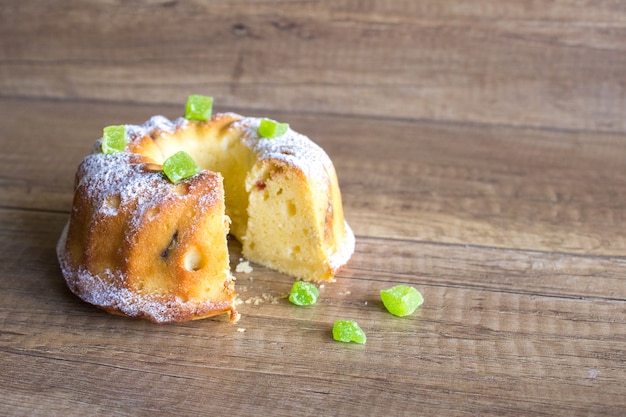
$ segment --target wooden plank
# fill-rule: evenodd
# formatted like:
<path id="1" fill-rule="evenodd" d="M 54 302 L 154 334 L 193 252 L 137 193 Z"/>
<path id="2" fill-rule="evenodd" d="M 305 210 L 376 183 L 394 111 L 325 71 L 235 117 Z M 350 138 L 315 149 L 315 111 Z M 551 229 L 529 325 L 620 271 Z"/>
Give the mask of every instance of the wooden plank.
<path id="1" fill-rule="evenodd" d="M 307 134 L 322 146 L 332 158 L 339 176 L 347 218 L 357 235 L 408 240 L 611 256 L 622 256 L 626 249 L 626 238 L 622 232 L 626 210 L 626 141 L 623 135 L 467 125 L 454 125 L 396 120 L 273 112 L 259 112 L 242 109 L 243 114 L 269 116 L 288 121 L 295 129 Z M 0 129 L 0 145 L 12 153 L 0 153 L 0 206 L 69 211 L 72 199 L 72 184 L 77 165 L 89 151 L 105 125 L 123 123 L 141 123 L 154 114 L 179 115 L 181 106 L 144 106 L 117 104 L 0 99 L 0 112 L 7 117 Z"/>
<path id="2" fill-rule="evenodd" d="M 436 244 L 378 238 L 362 237 L 357 240 L 356 252 L 348 265 L 341 271 L 338 280 L 345 281 L 339 292 L 349 292 L 343 285 L 363 287 L 363 282 L 383 283 L 388 286 L 400 283 L 438 287 L 471 288 L 476 290 L 580 299 L 626 301 L 626 259 L 622 257 L 605 257 L 504 249 L 462 245 Z M 0 209 L 2 248 L 0 259 L 5 277 L 23 280 L 30 290 L 36 291 L 41 275 L 59 275 L 54 248 L 67 219 L 66 214 L 8 209 Z M 243 280 L 237 283 L 241 299 L 247 303 L 275 301 L 289 292 L 292 280 L 255 265 L 254 281 L 245 274 L 237 274 Z M 233 239 L 231 243 L 231 265 L 237 265 L 241 256 L 241 246 Z M 372 299 L 372 294 L 360 293 L 366 301 Z M 25 267 L 32 276 L 21 277 Z M 338 283 L 330 287 L 336 289 Z"/>
<path id="3" fill-rule="evenodd" d="M 334 412 L 339 415 L 370 414 L 409 414 L 419 410 L 460 415 L 618 415 L 626 406 L 622 376 L 625 370 L 626 320 L 624 314 L 624 263 L 587 257 L 549 254 L 530 254 L 408 242 L 394 242 L 372 239 L 360 243 L 354 262 L 334 283 L 323 286 L 319 303 L 309 308 L 296 308 L 280 297 L 290 286 L 291 278 L 256 267 L 252 275 L 238 274 L 242 319 L 235 326 L 220 318 L 165 326 L 108 315 L 78 300 L 66 290 L 55 260 L 54 245 L 65 219 L 65 214 L 1 209 L 0 214 L 0 369 L 0 411 L 6 414 L 48 415 L 52 414 L 135 415 L 159 410 L 168 414 L 208 414 L 231 407 L 236 415 L 248 412 L 253 405 L 260 414 L 287 415 Z M 378 291 L 396 281 L 417 285 L 427 300 L 414 316 L 399 319 L 386 313 L 377 297 Z M 333 320 L 340 318 L 357 320 L 369 334 L 365 346 L 338 344 L 329 336 Z M 589 298 L 576 296 L 593 284 L 600 288 Z M 386 246 L 389 264 L 381 265 Z M 527 273 L 530 260 L 535 262 L 533 273 Z M 418 266 L 431 262 L 431 270 Z M 423 250 L 423 260 L 413 258 Z"/>
<path id="4" fill-rule="evenodd" d="M 140 1 L 129 3 L 58 1 L 40 2 L 30 0 L 3 4 L 0 25 L 0 96 L 39 97 L 161 103 L 178 103 L 193 92 L 215 95 L 220 103 L 233 107 L 392 117 L 625 132 L 626 128 L 625 71 L 626 9 L 614 1 L 504 2 L 499 0 L 461 1 L 388 1 L 384 0 L 316 2 L 302 1 L 214 1 L 210 2 Z"/>
<path id="5" fill-rule="evenodd" d="M 144 122 L 152 115 L 163 111 L 162 107 L 149 106 L 143 107 L 129 105 L 113 104 L 104 105 L 95 103 L 67 103 L 54 101 L 16 100 L 0 100 L 0 112 L 3 116 L 3 122 L 0 126 L 0 143 L 6 151 L 0 153 L 0 206 L 26 208 L 69 212 L 72 203 L 73 183 L 76 170 L 85 155 L 90 153 L 97 138 L 101 137 L 103 127 L 114 124 L 131 123 L 139 124 Z"/>
<path id="6" fill-rule="evenodd" d="M 468 246 L 423 243 L 419 244 L 400 240 L 383 240 L 375 238 L 360 238 L 355 257 L 345 273 L 352 277 L 397 283 L 403 278 L 412 282 L 436 286 L 470 288 L 486 291 L 493 291 L 531 295 L 539 294 L 547 296 L 590 299 L 598 298 L 626 301 L 626 259 L 619 257 L 578 256 L 561 253 L 551 253 Z"/>
<path id="7" fill-rule="evenodd" d="M 626 183 L 622 167 L 626 160 L 623 138 L 580 134 L 521 130 L 415 125 L 407 123 L 381 126 L 378 132 L 368 133 L 371 138 L 386 138 L 382 140 L 371 140 L 363 147 L 354 150 L 352 159 L 343 159 L 344 198 L 347 202 L 349 216 L 357 213 L 357 231 L 364 234 L 441 242 L 554 251 L 621 255 L 625 242 L 620 231 L 623 222 L 624 190 Z M 373 122 L 367 128 L 376 129 Z"/>

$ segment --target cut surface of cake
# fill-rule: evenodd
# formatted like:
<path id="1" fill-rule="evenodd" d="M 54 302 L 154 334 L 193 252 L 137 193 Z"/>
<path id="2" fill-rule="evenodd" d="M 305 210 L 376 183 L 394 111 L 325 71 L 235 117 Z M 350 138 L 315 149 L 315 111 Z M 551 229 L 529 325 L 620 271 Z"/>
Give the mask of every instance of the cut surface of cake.
<path id="1" fill-rule="evenodd" d="M 228 232 L 241 242 L 244 256 L 249 260 L 299 279 L 310 281 L 329 281 L 344 266 L 354 251 L 354 236 L 344 219 L 341 195 L 333 164 L 325 152 L 306 137 L 288 129 L 276 138 L 264 138 L 258 134 L 262 119 L 245 117 L 232 113 L 222 113 L 203 121 L 180 119 L 172 121 L 157 115 L 141 126 L 125 125 L 127 144 L 120 153 L 101 154 L 102 140 L 97 142 L 94 153 L 83 160 L 76 174 L 74 199 L 70 219 L 57 246 L 58 257 L 69 288 L 82 299 L 113 313 L 145 318 L 158 323 L 184 321 L 228 313 L 233 321 L 237 319 L 234 283 L 230 271 L 227 238 Z M 201 169 L 199 173 L 177 183 L 172 182 L 162 173 L 162 166 L 173 154 L 185 151 Z"/>

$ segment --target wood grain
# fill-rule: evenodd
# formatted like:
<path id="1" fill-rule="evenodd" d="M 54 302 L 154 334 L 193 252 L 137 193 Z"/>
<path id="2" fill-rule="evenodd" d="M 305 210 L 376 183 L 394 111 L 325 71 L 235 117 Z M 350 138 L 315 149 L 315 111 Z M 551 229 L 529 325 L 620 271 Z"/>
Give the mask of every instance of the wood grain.
<path id="1" fill-rule="evenodd" d="M 0 1 L 0 97 L 38 97 L 154 103 L 180 103 L 190 93 L 210 94 L 229 107 L 281 110 L 489 124 L 625 132 L 626 82 L 624 43 L 626 36 L 626 9 L 620 2 L 559 0 L 550 2 L 483 0 L 476 1 L 348 0 L 328 1 L 210 1 L 145 0 L 129 2 L 96 0 L 88 1 Z"/>
<path id="2" fill-rule="evenodd" d="M 273 415 L 620 416 L 626 415 L 626 121 L 626 6 L 617 1 L 384 0 L 259 0 L 0 1 L 0 364 L 0 415 L 23 416 Z M 108 124 L 141 124 L 155 113 L 178 118 L 187 94 L 213 94 L 217 110 L 284 120 L 319 143 L 331 157 L 338 172 L 346 216 L 357 236 L 356 253 L 334 283 L 322 285 L 317 305 L 298 309 L 285 300 L 293 279 L 254 264 L 252 274 L 235 273 L 241 320 L 233 325 L 224 317 L 164 326 L 110 315 L 76 298 L 64 285 L 54 248 L 70 211 L 75 169 Z M 384 311 L 378 291 L 401 282 L 419 288 L 426 300 L 413 316 L 397 318 Z M 332 340 L 331 329 L 335 319 L 355 319 L 367 333 L 366 345 L 342 344 Z M 241 244 L 229 241 L 232 266 L 241 261 Z"/>
<path id="3" fill-rule="evenodd" d="M 391 408 L 394 415 L 445 410 L 451 414 L 582 414 L 609 415 L 626 406 L 623 398 L 624 349 L 626 323 L 624 319 L 624 284 L 615 299 L 559 295 L 532 282 L 518 280 L 518 292 L 507 287 L 507 281 L 493 275 L 493 263 L 519 272 L 514 259 L 499 256 L 486 261 L 478 249 L 466 248 L 467 257 L 475 259 L 471 269 L 448 264 L 449 269 L 463 272 L 470 277 L 492 276 L 492 289 L 478 283 L 455 282 L 444 273 L 438 273 L 439 279 L 426 278 L 415 268 L 408 273 L 387 268 L 382 274 L 367 258 L 381 258 L 368 250 L 357 252 L 353 264 L 337 281 L 322 288 L 320 304 L 310 309 L 297 309 L 279 296 L 289 289 L 289 279 L 258 268 L 252 280 L 243 275 L 237 277 L 243 298 L 271 294 L 279 301 L 241 304 L 242 319 L 236 326 L 219 319 L 169 326 L 155 326 L 148 323 L 111 316 L 75 299 L 65 288 L 58 271 L 52 247 L 65 220 L 65 215 L 2 209 L 2 224 L 16 224 L 12 230 L 2 229 L 2 254 L 2 333 L 0 337 L 3 393 L 0 407 L 7 412 L 29 409 L 37 415 L 90 412 L 101 414 L 137 415 L 134 411 L 203 414 L 233 406 L 241 414 L 252 406 L 263 415 L 326 414 L 328 403 L 338 415 L 381 414 Z M 396 281 L 417 285 L 428 301 L 415 317 L 400 320 L 385 313 L 376 296 L 378 290 Z M 330 338 L 330 328 L 336 316 L 357 319 L 369 335 L 366 346 L 339 345 Z M 401 246 L 433 260 L 449 257 L 450 246 L 409 243 Z M 568 274 L 587 273 L 588 260 L 564 256 Z M 536 274 L 556 283 L 560 273 L 548 261 Z M 396 254 L 391 249 L 391 266 L 409 267 L 410 256 Z M 28 252 L 15 261 L 10 246 Z M 623 275 L 624 265 L 604 268 Z M 558 413 L 546 412 L 546 407 L 559 403 Z M 596 281 L 602 281 L 602 273 L 595 272 Z"/>
<path id="4" fill-rule="evenodd" d="M 584 133 L 515 128 L 438 124 L 419 122 L 243 110 L 244 114 L 288 119 L 294 128 L 306 133 L 326 149 L 338 170 L 348 217 L 357 235 L 437 242 L 574 253 L 622 256 L 626 250 L 626 239 L 622 231 L 625 221 L 622 196 L 626 195 L 626 141 L 618 134 Z M 103 126 L 122 123 L 142 123 L 155 113 L 174 118 L 181 114 L 181 106 L 146 106 L 88 103 L 77 104 L 52 101 L 0 100 L 0 113 L 6 115 L 7 122 L 0 126 L 0 132 L 12 141 L 11 153 L 0 154 L 0 189 L 6 200 L 5 206 L 67 211 L 71 205 L 73 177 L 77 166 L 101 134 Z M 32 112 L 40 115 L 39 123 L 29 123 Z"/>
<path id="5" fill-rule="evenodd" d="M 74 170 L 105 124 L 140 123 L 156 112 L 175 118 L 180 106 L 118 104 L 0 98 L 0 111 L 6 118 L 0 126 L 0 159 L 0 386 L 0 415 L 207 415 L 220 413 L 288 416 L 299 415 L 576 415 L 621 416 L 626 408 L 623 376 L 626 369 L 626 266 L 623 235 L 625 139 L 623 135 L 494 126 L 464 125 L 271 111 L 267 115 L 291 122 L 293 127 L 314 137 L 330 154 L 339 173 L 348 220 L 357 233 L 356 254 L 334 283 L 323 285 L 318 305 L 298 309 L 285 299 L 293 279 L 253 264 L 253 274 L 236 273 L 242 320 L 234 325 L 221 318 L 164 326 L 109 315 L 75 298 L 66 287 L 56 261 L 55 245 L 69 214 Z M 427 300 L 413 316 L 398 319 L 385 312 L 378 295 L 379 290 L 400 283 L 416 286 Z M 357 320 L 369 337 L 365 346 L 333 342 L 331 327 L 337 318 Z M 231 242 L 231 262 L 234 266 L 242 256 L 239 243 Z"/>

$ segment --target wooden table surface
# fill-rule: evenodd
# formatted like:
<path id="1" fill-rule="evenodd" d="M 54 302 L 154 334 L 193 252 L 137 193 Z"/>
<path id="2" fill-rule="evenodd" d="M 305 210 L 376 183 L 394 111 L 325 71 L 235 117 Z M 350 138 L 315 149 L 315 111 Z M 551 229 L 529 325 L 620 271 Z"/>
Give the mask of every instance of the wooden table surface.
<path id="1" fill-rule="evenodd" d="M 66 289 L 53 249 L 71 208 L 73 173 L 102 127 L 112 120 L 141 121 L 156 113 L 175 118 L 181 111 L 176 107 L 1 99 L 0 214 L 0 408 L 5 414 L 58 415 L 214 414 L 230 408 L 233 414 L 284 415 L 411 415 L 418 411 L 447 415 L 618 415 L 626 409 L 625 366 L 626 318 L 626 242 L 623 229 L 626 200 L 626 136 L 570 133 L 300 114 L 269 113 L 315 138 L 331 155 L 339 174 L 347 217 L 357 236 L 356 254 L 334 283 L 324 285 L 317 305 L 299 309 L 283 298 L 293 280 L 255 265 L 252 274 L 236 273 L 242 319 L 234 325 L 221 318 L 161 326 L 109 315 L 77 299 Z M 384 311 L 377 292 L 395 284 L 411 284 L 422 292 L 426 301 L 414 315 L 398 319 Z M 334 342 L 330 330 L 335 319 L 355 319 L 369 336 L 365 346 Z M 238 262 L 239 246 L 232 244 L 233 264 Z"/>
<path id="2" fill-rule="evenodd" d="M 616 1 L 386 0 L 259 0 L 13 1 L 0 0 L 0 415 L 48 416 L 227 415 L 292 416 L 361 415 L 626 416 L 626 35 L 626 7 Z M 236 273 L 242 320 L 232 325 L 225 317 L 161 326 L 107 314 L 79 300 L 65 287 L 54 248 L 70 212 L 74 172 L 106 124 L 142 123 L 156 113 L 176 118 L 188 93 L 215 95 L 217 110 L 282 119 L 320 144 L 332 158 L 339 176 L 346 217 L 357 237 L 355 255 L 334 283 L 324 285 L 317 305 L 298 309 L 285 299 L 293 279 L 255 265 L 252 274 Z M 426 297 L 416 314 L 401 319 L 387 314 L 379 299 L 379 290 L 397 284 L 412 284 Z M 331 338 L 331 327 L 335 319 L 355 319 L 367 333 L 366 345 L 338 343 Z M 239 262 L 240 245 L 231 242 L 231 264 Z"/>

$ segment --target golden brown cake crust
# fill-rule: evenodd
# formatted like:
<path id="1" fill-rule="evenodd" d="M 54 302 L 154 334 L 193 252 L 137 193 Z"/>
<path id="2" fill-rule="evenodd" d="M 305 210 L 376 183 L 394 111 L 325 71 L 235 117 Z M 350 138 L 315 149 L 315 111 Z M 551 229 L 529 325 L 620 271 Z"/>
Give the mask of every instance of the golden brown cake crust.
<path id="1" fill-rule="evenodd" d="M 101 140 L 97 141 L 92 155 L 87 156 L 78 168 L 75 181 L 75 196 L 69 221 L 57 245 L 57 253 L 63 274 L 71 291 L 84 300 L 112 313 L 144 318 L 156 323 L 186 321 L 228 313 L 232 322 L 237 320 L 234 285 L 230 273 L 226 240 L 230 222 L 228 215 L 233 219 L 231 232 L 243 243 L 243 252 L 248 259 L 298 278 L 315 281 L 330 280 L 346 263 L 354 251 L 354 235 L 344 219 L 340 192 L 333 164 L 323 150 L 307 138 L 290 129 L 281 137 L 270 140 L 257 136 L 260 119 L 243 117 L 233 113 L 223 113 L 206 122 L 193 122 L 182 118 L 172 121 L 157 115 L 140 126 L 126 125 L 128 144 L 125 152 L 109 155 L 100 154 Z M 186 150 L 204 170 L 179 184 L 173 184 L 164 177 L 161 165 L 167 157 L 180 150 Z M 231 202 L 240 199 L 243 203 L 225 205 L 225 186 Z"/>
<path id="2" fill-rule="evenodd" d="M 238 317 L 234 305 L 235 294 L 228 270 L 228 263 L 222 261 L 221 269 L 216 272 L 223 288 L 213 288 L 210 294 L 204 294 L 199 289 L 205 288 L 197 282 L 206 278 L 204 271 L 185 265 L 185 254 L 202 244 L 192 232 L 194 228 L 205 226 L 205 220 L 214 220 L 218 227 L 216 231 L 224 241 L 227 230 L 223 216 L 223 197 L 220 174 L 205 171 L 181 184 L 171 184 L 155 166 L 138 155 L 122 153 L 114 155 L 94 154 L 86 157 L 78 169 L 74 202 L 70 218 L 57 247 L 60 264 L 70 290 L 82 299 L 106 310 L 134 317 L 141 317 L 157 323 L 184 321 L 226 313 L 234 320 Z M 173 235 L 177 237 L 176 249 L 165 255 Z M 148 288 L 160 274 L 160 288 Z M 202 261 L 219 265 L 220 259 Z M 223 257 L 228 255 L 225 248 L 219 255 Z"/>

